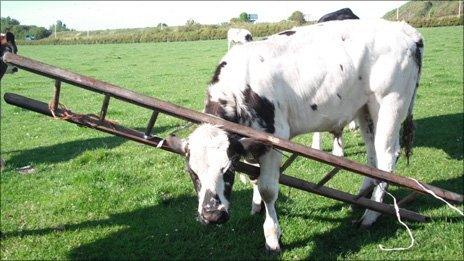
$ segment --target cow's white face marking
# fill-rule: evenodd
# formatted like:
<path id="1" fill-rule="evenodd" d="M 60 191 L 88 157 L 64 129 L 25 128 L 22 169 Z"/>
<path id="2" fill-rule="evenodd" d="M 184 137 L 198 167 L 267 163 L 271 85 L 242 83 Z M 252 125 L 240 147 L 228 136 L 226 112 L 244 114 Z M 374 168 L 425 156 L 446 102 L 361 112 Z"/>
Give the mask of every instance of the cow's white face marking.
<path id="1" fill-rule="evenodd" d="M 203 222 L 208 223 L 220 223 L 225 222 L 228 218 L 229 199 L 227 198 L 230 194 L 233 183 L 234 174 L 231 170 L 232 162 L 229 153 L 230 142 L 227 133 L 218 127 L 208 124 L 202 124 L 188 137 L 187 143 L 188 149 L 188 165 L 191 172 L 195 175 L 199 181 L 198 194 L 199 199 L 198 208 L 198 213 Z"/>

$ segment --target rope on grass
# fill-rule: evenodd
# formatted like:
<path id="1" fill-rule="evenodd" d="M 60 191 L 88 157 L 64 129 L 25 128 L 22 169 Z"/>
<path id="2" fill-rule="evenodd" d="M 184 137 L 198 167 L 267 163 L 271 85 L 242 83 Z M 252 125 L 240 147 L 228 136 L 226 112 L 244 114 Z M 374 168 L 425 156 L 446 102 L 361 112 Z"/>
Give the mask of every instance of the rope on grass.
<path id="1" fill-rule="evenodd" d="M 379 244 L 379 248 L 383 251 L 400 251 L 407 250 L 413 247 L 415 241 L 411 231 L 407 225 L 403 222 L 401 220 L 399 212 L 399 208 L 396 199 L 392 194 L 385 190 L 384 190 L 389 196 L 393 198 L 395 211 L 396 216 L 400 224 L 404 226 L 406 229 L 411 239 L 411 243 L 408 247 L 392 248 L 384 248 L 383 245 Z M 434 197 L 447 204 L 447 206 L 459 213 L 462 216 L 464 216 L 464 213 L 459 209 L 448 202 L 442 198 L 438 196 L 432 191 L 426 188 L 417 180 L 413 178 L 409 178 L 414 181 L 425 191 Z"/>
<path id="2" fill-rule="evenodd" d="M 410 238 L 411 238 L 411 242 L 409 246 L 408 247 L 390 248 L 384 248 L 384 246 L 380 244 L 378 245 L 381 250 L 384 251 L 400 251 L 407 250 L 413 247 L 415 241 L 411 231 L 409 227 L 403 222 L 402 221 L 399 212 L 399 208 L 395 197 L 390 193 L 379 186 L 379 187 L 393 199 L 393 204 L 395 211 L 396 216 L 399 223 L 405 227 L 407 231 Z"/>
<path id="3" fill-rule="evenodd" d="M 54 119 L 68 120 L 68 119 L 79 122 L 85 117 L 92 117 L 99 118 L 99 116 L 94 114 L 84 114 L 86 115 L 75 114 L 70 110 L 63 104 L 62 103 L 58 103 L 58 107 L 62 112 L 61 111 L 62 116 L 57 116 L 53 108 L 53 101 L 49 101 L 48 107 Z M 119 124 L 116 122 L 118 121 L 105 119 L 104 122 L 108 123 L 111 127 L 111 128 L 115 129 L 115 125 Z"/>

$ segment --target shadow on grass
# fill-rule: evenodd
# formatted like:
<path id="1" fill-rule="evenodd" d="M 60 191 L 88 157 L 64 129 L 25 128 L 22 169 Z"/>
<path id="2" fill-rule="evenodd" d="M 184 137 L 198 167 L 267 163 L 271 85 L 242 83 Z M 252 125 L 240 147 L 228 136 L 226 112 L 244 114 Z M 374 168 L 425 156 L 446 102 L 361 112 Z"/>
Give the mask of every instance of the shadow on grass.
<path id="1" fill-rule="evenodd" d="M 83 244 L 71 250 L 68 257 L 72 259 L 172 259 L 206 259 L 235 258 L 242 259 L 266 257 L 264 249 L 264 238 L 262 228 L 263 216 L 250 216 L 249 211 L 251 196 L 251 190 L 235 191 L 232 197 L 231 219 L 224 225 L 203 225 L 196 221 L 197 197 L 192 194 L 161 200 L 153 206 L 142 208 L 127 212 L 113 214 L 105 219 L 84 221 L 76 224 L 65 224 L 54 227 L 32 230 L 25 230 L 6 232 L 2 232 L 2 240 L 13 237 L 44 236 L 51 234 L 55 236 L 72 237 L 77 233 L 89 233 L 80 231 L 93 231 L 93 233 L 102 233 L 116 226 L 120 228 L 116 232 L 104 235 L 92 242 Z"/>
<path id="2" fill-rule="evenodd" d="M 336 218 L 332 221 L 339 221 L 339 226 L 327 231 L 290 244 L 285 246 L 285 249 L 299 248 L 307 245 L 311 242 L 315 244 L 314 250 L 306 255 L 305 259 L 312 260 L 317 259 L 328 260 L 343 258 L 350 254 L 358 252 L 365 245 L 376 243 L 381 244 L 390 237 L 395 235 L 396 231 L 403 228 L 396 219 L 390 216 L 383 216 L 368 230 L 358 229 L 353 226 L 352 221 L 362 215 L 363 210 L 359 210 L 354 213 L 349 218 Z M 434 209 L 441 207 L 445 204 L 431 196 L 424 195 L 420 195 L 416 200 L 405 207 L 410 210 L 421 213 L 427 210 Z M 439 187 L 461 194 L 463 193 L 464 187 L 464 176 L 456 178 L 432 182 L 429 184 Z M 455 223 L 453 222 L 463 221 L 462 217 L 449 210 L 449 216 L 433 216 L 431 220 Z M 318 210 L 336 211 L 340 211 L 343 206 L 349 206 L 346 204 L 339 203 Z M 394 193 L 397 198 L 407 195 L 407 191 L 403 189 Z M 411 228 L 420 227 L 422 223 L 408 222 Z M 330 221 L 333 219 L 320 219 L 323 221 Z M 310 216 L 304 216 L 304 218 L 313 218 Z"/>
<path id="3" fill-rule="evenodd" d="M 447 155 L 453 159 L 462 160 L 463 158 L 463 132 L 464 113 L 457 113 L 455 114 L 442 115 L 415 120 L 416 131 L 416 135 L 414 143 L 414 147 L 428 147 L 442 150 L 447 153 Z"/>
<path id="4" fill-rule="evenodd" d="M 50 164 L 64 162 L 68 161 L 78 156 L 86 151 L 89 151 L 101 148 L 104 149 L 112 149 L 124 143 L 129 140 L 116 136 L 107 136 L 109 137 L 93 138 L 85 140 L 78 140 L 47 146 L 34 148 L 29 150 L 15 151 L 6 151 L 5 154 L 13 153 L 14 154 L 7 162 L 7 168 L 16 168 L 24 166 L 28 164 Z M 152 133 L 157 133 L 177 127 L 177 125 L 170 125 L 166 126 L 155 127 Z M 138 131 L 144 131 L 146 130 L 138 127 Z"/>
<path id="5" fill-rule="evenodd" d="M 231 221 L 219 226 L 212 225 L 208 226 L 201 225 L 195 220 L 197 203 L 197 199 L 193 194 L 159 200 L 155 205 L 126 212 L 113 214 L 104 219 L 84 221 L 80 223 L 59 225 L 54 227 L 32 230 L 9 231 L 2 233 L 2 239 L 17 237 L 54 235 L 55 236 L 80 236 L 74 233 L 86 233 L 90 231 L 101 233 L 118 226 L 118 230 L 95 240 L 72 249 L 68 257 L 72 259 L 228 259 L 254 259 L 273 258 L 264 251 L 264 238 L 262 228 L 264 216 L 249 216 L 251 190 L 239 190 L 232 193 Z M 318 208 L 317 214 L 308 213 L 302 214 L 292 212 L 292 206 L 285 203 L 290 199 L 281 193 L 279 197 L 278 214 L 287 219 L 300 218 L 316 220 L 323 223 L 337 223 L 339 225 L 325 232 L 313 235 L 303 239 L 283 244 L 283 251 L 290 251 L 295 248 L 303 248 L 311 244 L 315 245 L 307 255 L 301 258 L 310 259 L 338 259 L 359 251 L 366 245 L 381 244 L 396 234 L 398 229 L 403 229 L 393 217 L 383 217 L 369 230 L 358 229 L 352 224 L 352 220 L 360 216 L 362 212 L 356 212 L 349 216 L 339 218 L 321 214 L 321 210 L 331 212 L 341 208 L 344 204 L 338 203 L 326 208 Z M 423 196 L 407 208 L 416 211 L 439 208 L 444 204 L 428 197 Z M 432 185 L 443 187 L 461 193 L 463 189 L 463 177 L 453 179 L 433 182 Z M 445 217 L 433 217 L 434 220 L 444 219 L 444 221 L 455 220 Z M 412 227 L 421 227 L 420 223 L 410 223 Z M 283 237 L 285 242 L 285 231 Z"/>

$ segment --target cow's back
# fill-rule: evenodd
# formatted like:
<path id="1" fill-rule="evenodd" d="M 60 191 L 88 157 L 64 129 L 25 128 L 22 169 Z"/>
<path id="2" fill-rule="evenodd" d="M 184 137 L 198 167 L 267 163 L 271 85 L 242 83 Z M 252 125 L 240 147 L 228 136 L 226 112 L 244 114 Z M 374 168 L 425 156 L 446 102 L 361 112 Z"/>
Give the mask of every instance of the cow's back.
<path id="1" fill-rule="evenodd" d="M 309 131 L 321 131 L 343 126 L 353 118 L 357 110 L 362 107 L 373 93 L 388 93 L 394 91 L 392 84 L 383 84 L 399 73 L 398 68 L 409 63 L 416 44 L 420 39 L 420 35 L 415 29 L 404 23 L 392 22 L 381 20 L 347 20 L 328 22 L 294 29 L 295 33 L 275 36 L 265 41 L 254 42 L 233 49 L 221 60 L 227 62 L 221 73 L 219 84 L 209 89 L 219 89 L 225 92 L 240 94 L 248 85 L 259 95 L 266 97 L 277 105 L 276 116 L 289 120 L 293 135 Z"/>

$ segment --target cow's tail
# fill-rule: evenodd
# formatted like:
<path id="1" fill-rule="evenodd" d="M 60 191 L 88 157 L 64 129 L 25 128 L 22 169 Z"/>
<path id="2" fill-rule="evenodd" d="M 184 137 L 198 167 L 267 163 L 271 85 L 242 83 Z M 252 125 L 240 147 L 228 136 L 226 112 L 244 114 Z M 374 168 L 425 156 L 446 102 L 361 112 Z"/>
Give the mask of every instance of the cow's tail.
<path id="1" fill-rule="evenodd" d="M 418 66 L 418 70 L 416 83 L 411 101 L 408 109 L 408 113 L 406 118 L 402 125 L 401 147 L 403 147 L 407 162 L 409 166 L 409 159 L 412 154 L 412 150 L 415 133 L 415 126 L 413 120 L 413 113 L 412 113 L 417 91 L 419 85 L 419 81 L 421 73 L 422 62 L 423 52 L 423 46 L 424 48 L 423 42 L 421 38 L 416 42 L 414 53 L 414 60 Z"/>

